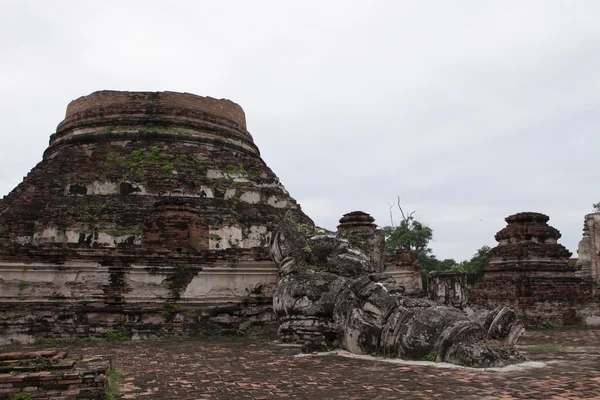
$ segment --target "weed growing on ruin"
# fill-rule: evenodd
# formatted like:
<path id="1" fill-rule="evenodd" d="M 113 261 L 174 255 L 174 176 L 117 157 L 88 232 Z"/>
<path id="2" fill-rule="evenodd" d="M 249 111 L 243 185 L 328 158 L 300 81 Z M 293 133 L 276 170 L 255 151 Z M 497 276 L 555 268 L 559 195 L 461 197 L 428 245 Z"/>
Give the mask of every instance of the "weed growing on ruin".
<path id="1" fill-rule="evenodd" d="M 20 282 L 18 286 L 18 297 L 21 297 L 23 290 L 29 286 L 29 283 L 26 281 L 20 281 Z"/>
<path id="2" fill-rule="evenodd" d="M 108 376 L 108 383 L 106 392 L 105 396 L 105 400 L 117 400 L 119 392 L 118 386 L 118 382 L 121 378 L 121 374 L 112 369 Z"/>
<path id="3" fill-rule="evenodd" d="M 537 327 L 539 329 L 554 329 L 559 327 L 559 325 L 558 325 L 553 322 L 549 320 L 544 320 L 544 321 L 540 323 Z"/>
<path id="4" fill-rule="evenodd" d="M 107 229 L 103 230 L 103 232 L 109 235 L 114 236 L 141 236 L 142 234 L 142 230 L 140 229 L 135 229 L 131 230 L 127 229 Z"/>
<path id="5" fill-rule="evenodd" d="M 121 342 L 125 342 L 130 340 L 131 339 L 119 332 L 109 332 L 105 333 L 104 338 L 108 341 Z"/>
<path id="6" fill-rule="evenodd" d="M 248 176 L 248 172 L 245 170 L 243 165 L 242 164 L 238 164 L 237 166 L 230 164 L 228 164 L 224 169 L 225 173 L 231 178 L 235 176 L 240 177 L 244 177 Z"/>
<path id="7" fill-rule="evenodd" d="M 217 241 L 221 241 L 222 239 L 222 237 L 217 234 L 210 234 L 209 236 L 210 240 Z"/>
<path id="8" fill-rule="evenodd" d="M 104 128 L 99 132 L 102 133 L 108 133 L 113 132 L 117 130 L 117 127 L 113 126 L 109 126 Z"/>
<path id="9" fill-rule="evenodd" d="M 164 304 L 165 311 L 162 314 L 164 319 L 166 323 L 172 322 L 174 321 L 177 314 L 177 310 L 181 307 L 181 305 L 177 303 L 172 303 L 168 302 Z"/>
<path id="10" fill-rule="evenodd" d="M 133 151 L 128 155 L 122 156 L 118 153 L 111 153 L 107 155 L 106 163 L 112 165 L 117 165 L 128 170 L 126 177 L 138 180 L 145 180 L 147 173 L 153 168 L 157 168 L 161 170 L 163 174 L 169 178 L 173 176 L 175 171 L 182 168 L 199 168 L 207 164 L 207 161 L 193 156 L 181 155 L 174 155 L 162 151 L 155 146 L 149 149 L 141 149 Z"/>
<path id="11" fill-rule="evenodd" d="M 234 336 L 241 337 L 246 336 L 247 333 L 245 329 L 240 329 L 242 328 L 235 330 Z"/>
<path id="12" fill-rule="evenodd" d="M 306 224 L 298 224 L 296 230 L 297 228 L 297 231 L 306 235 L 310 235 L 314 233 L 314 227 L 310 225 Z"/>
<path id="13" fill-rule="evenodd" d="M 37 345 L 50 344 L 69 344 L 85 342 L 92 342 L 97 341 L 100 339 L 88 337 L 82 338 L 51 338 L 37 337 L 33 343 Z"/>
<path id="14" fill-rule="evenodd" d="M 169 310 L 170 311 L 175 311 L 179 309 L 181 305 L 177 303 L 170 303 L 168 302 L 164 304 L 165 309 Z"/>
<path id="15" fill-rule="evenodd" d="M 186 338 L 182 335 L 178 334 L 168 334 L 164 336 L 165 339 L 170 340 L 182 340 Z"/>
<path id="16" fill-rule="evenodd" d="M 437 358 L 437 351 L 431 351 L 430 353 L 425 356 L 425 360 L 428 361 L 432 362 L 436 362 Z"/>
<path id="17" fill-rule="evenodd" d="M 119 159 L 120 155 L 120 154 L 116 152 L 112 152 L 108 154 L 106 160 L 109 165 L 113 165 L 116 164 Z"/>
<path id="18" fill-rule="evenodd" d="M 32 397 L 27 393 L 22 392 L 18 393 L 15 393 L 11 395 L 9 399 L 12 400 L 32 400 Z"/>

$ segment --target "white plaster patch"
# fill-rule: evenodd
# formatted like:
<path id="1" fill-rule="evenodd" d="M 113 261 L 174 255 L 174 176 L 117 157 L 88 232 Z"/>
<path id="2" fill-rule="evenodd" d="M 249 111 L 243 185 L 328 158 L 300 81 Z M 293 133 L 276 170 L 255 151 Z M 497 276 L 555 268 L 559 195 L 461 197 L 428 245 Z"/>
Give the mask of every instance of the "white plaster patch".
<path id="1" fill-rule="evenodd" d="M 242 243 L 242 229 L 237 226 L 225 226 L 221 228 L 214 230 L 213 229 L 209 230 L 209 249 L 221 249 L 221 250 L 230 248 L 239 247 L 240 243 Z"/>
<path id="2" fill-rule="evenodd" d="M 66 243 L 66 238 L 64 232 L 59 231 L 56 227 L 47 227 L 43 231 L 39 232 L 35 232 L 33 236 L 33 243 Z"/>
<path id="3" fill-rule="evenodd" d="M 212 189 L 208 187 L 204 186 L 201 186 L 200 189 L 199 196 L 201 197 L 210 198 L 214 198 L 214 194 Z M 202 192 L 204 192 L 204 195 L 202 195 Z"/>
<path id="4" fill-rule="evenodd" d="M 141 242 L 140 237 L 132 234 L 130 235 L 111 235 L 105 232 L 99 231 L 96 236 L 93 232 L 85 232 L 73 230 L 61 231 L 54 227 L 44 228 L 43 231 L 34 233 L 33 240 L 34 243 L 78 243 L 82 232 L 87 237 L 92 236 L 90 243 L 90 245 L 95 244 L 95 243 L 103 247 L 108 247 L 113 248 L 127 241 L 132 237 L 134 237 L 133 244 L 140 244 Z"/>
<path id="5" fill-rule="evenodd" d="M 600 326 L 600 316 L 588 316 L 590 317 L 586 317 L 585 322 L 586 326 Z"/>
<path id="6" fill-rule="evenodd" d="M 210 179 L 223 179 L 227 177 L 227 174 L 222 171 L 209 169 L 208 171 L 207 169 L 206 177 Z"/>
<path id="7" fill-rule="evenodd" d="M 244 174 L 228 173 L 220 170 L 216 170 L 208 169 L 206 175 L 206 177 L 210 179 L 231 179 L 235 182 L 244 183 L 250 182 L 245 176 Z"/>
<path id="8" fill-rule="evenodd" d="M 260 193 L 254 192 L 246 192 L 241 195 L 240 200 L 247 203 L 251 204 L 255 204 L 260 202 Z"/>
<path id="9" fill-rule="evenodd" d="M 228 176 L 232 177 L 233 181 L 239 183 L 248 183 L 251 181 L 245 178 L 240 175 L 230 175 Z"/>
<path id="10" fill-rule="evenodd" d="M 230 188 L 228 189 L 227 189 L 224 195 L 224 199 L 227 200 L 228 200 L 234 197 L 236 192 L 236 188 Z"/>
<path id="11" fill-rule="evenodd" d="M 87 195 L 112 195 L 120 193 L 120 185 L 114 182 L 105 181 L 103 182 L 95 181 L 87 187 Z"/>
<path id="12" fill-rule="evenodd" d="M 286 207 L 288 203 L 287 200 L 280 200 L 276 197 L 278 196 L 272 196 L 268 198 L 267 204 L 276 208 L 284 208 Z"/>
<path id="13" fill-rule="evenodd" d="M 251 226 L 249 231 L 246 237 L 243 241 L 243 248 L 261 247 L 268 247 L 270 240 L 270 234 L 266 226 Z"/>
<path id="14" fill-rule="evenodd" d="M 21 237 L 16 237 L 14 241 L 18 244 L 24 245 L 32 243 L 33 239 L 31 236 L 19 236 Z"/>
<path id="15" fill-rule="evenodd" d="M 78 243 L 80 235 L 80 233 L 76 231 L 65 231 L 66 244 L 67 243 Z"/>

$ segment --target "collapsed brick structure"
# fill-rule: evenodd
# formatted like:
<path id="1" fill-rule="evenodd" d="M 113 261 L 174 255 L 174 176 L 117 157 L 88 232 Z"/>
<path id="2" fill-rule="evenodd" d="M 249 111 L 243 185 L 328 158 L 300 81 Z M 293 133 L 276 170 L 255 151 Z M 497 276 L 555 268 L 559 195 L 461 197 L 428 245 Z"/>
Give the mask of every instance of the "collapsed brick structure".
<path id="1" fill-rule="evenodd" d="M 527 326 L 535 327 L 545 323 L 568 325 L 593 322 L 600 313 L 596 285 L 591 281 L 576 275 L 576 267 L 569 262 L 570 252 L 556 241 L 562 236 L 559 231 L 547 224 L 549 217 L 543 214 L 531 212 L 523 212 L 506 217 L 507 226 L 497 233 L 495 237 L 499 244 L 489 252 L 490 264 L 484 269 L 485 275 L 476 285 L 469 297 L 469 304 L 475 307 L 492 308 L 502 306 L 509 306 L 514 309 Z"/>
<path id="2" fill-rule="evenodd" d="M 386 256 L 385 267 L 384 273 L 385 272 L 393 277 L 397 283 L 404 287 L 406 295 L 419 295 L 423 294 L 423 284 L 421 274 L 421 265 L 411 251 L 404 249 L 397 249 L 395 254 Z"/>
<path id="3" fill-rule="evenodd" d="M 57 399 L 70 400 L 81 399 L 96 400 L 105 399 L 109 380 L 109 373 L 111 369 L 111 361 L 100 356 L 84 358 L 80 356 L 72 356 L 64 352 L 51 350 L 47 351 L 35 351 L 4 353 L 0 355 L 0 399 L 25 398 L 29 399 L 50 400 Z M 18 397 L 20 392 L 22 397 Z"/>
<path id="4" fill-rule="evenodd" d="M 0 343 L 11 339 L 29 341 L 38 336 L 97 336 L 115 329 L 140 337 L 167 332 L 206 329 L 210 327 L 237 329 L 272 318 L 272 294 L 276 281 L 277 269 L 269 257 L 270 234 L 286 212 L 296 213 L 300 219 L 310 222 L 263 160 L 248 131 L 243 110 L 236 103 L 184 93 L 100 91 L 70 102 L 64 121 L 59 124 L 41 161 L 0 204 L 0 327 L 3 333 Z"/>

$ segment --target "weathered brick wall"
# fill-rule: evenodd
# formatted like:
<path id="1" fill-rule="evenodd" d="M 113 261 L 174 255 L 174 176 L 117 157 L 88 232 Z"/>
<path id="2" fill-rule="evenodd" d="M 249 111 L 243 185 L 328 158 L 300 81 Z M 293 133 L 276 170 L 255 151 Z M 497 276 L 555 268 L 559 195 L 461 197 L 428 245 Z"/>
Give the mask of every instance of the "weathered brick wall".
<path id="1" fill-rule="evenodd" d="M 600 303 L 597 290 L 594 285 L 589 282 L 576 277 L 538 277 L 524 276 L 520 274 L 501 274 L 487 277 L 476 285 L 470 294 L 469 304 L 492 309 L 500 305 L 507 305 L 514 309 L 527 327 L 536 327 L 547 321 L 559 325 L 575 325 L 584 324 L 595 325 L 596 317 L 600 315 Z"/>

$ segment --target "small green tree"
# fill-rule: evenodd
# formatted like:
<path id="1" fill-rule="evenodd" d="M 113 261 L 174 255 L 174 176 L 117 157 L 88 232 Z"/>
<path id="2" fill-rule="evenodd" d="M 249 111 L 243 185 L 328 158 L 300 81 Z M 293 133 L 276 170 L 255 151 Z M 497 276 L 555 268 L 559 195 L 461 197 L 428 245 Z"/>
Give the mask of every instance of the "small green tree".
<path id="1" fill-rule="evenodd" d="M 469 284 L 473 284 L 477 282 L 484 274 L 484 267 L 489 264 L 489 252 L 491 249 L 489 246 L 485 245 L 480 248 L 477 251 L 469 261 L 464 261 L 462 264 L 465 271 L 468 275 L 467 277 Z"/>
<path id="2" fill-rule="evenodd" d="M 390 206 L 390 212 L 391 226 L 382 227 L 386 237 L 386 253 L 393 254 L 399 249 L 403 249 L 411 251 L 416 258 L 421 262 L 431 257 L 431 248 L 428 246 L 433 234 L 433 230 L 429 227 L 416 220 L 414 216 L 415 211 L 407 214 L 406 215 L 400 204 L 400 199 L 398 196 L 397 204 L 402 216 L 402 221 L 396 226 L 394 222 L 392 210 L 393 206 Z"/>
<path id="3" fill-rule="evenodd" d="M 393 254 L 399 249 L 403 249 L 411 251 L 414 257 L 418 260 L 421 265 L 422 277 L 425 284 L 427 275 L 431 271 L 443 268 L 441 265 L 442 261 L 437 260 L 429 245 L 433 235 L 433 230 L 428 226 L 415 219 L 414 215 L 415 211 L 409 213 L 405 213 L 401 206 L 399 196 L 397 202 L 397 206 L 401 213 L 402 219 L 399 225 L 395 225 L 393 215 L 393 209 L 394 205 L 390 205 L 390 214 L 391 226 L 382 227 L 386 237 L 386 250 L 387 254 Z M 453 259 L 451 265 L 455 263 Z"/>
<path id="4" fill-rule="evenodd" d="M 600 202 L 593 204 L 593 208 L 594 212 L 600 212 Z"/>

